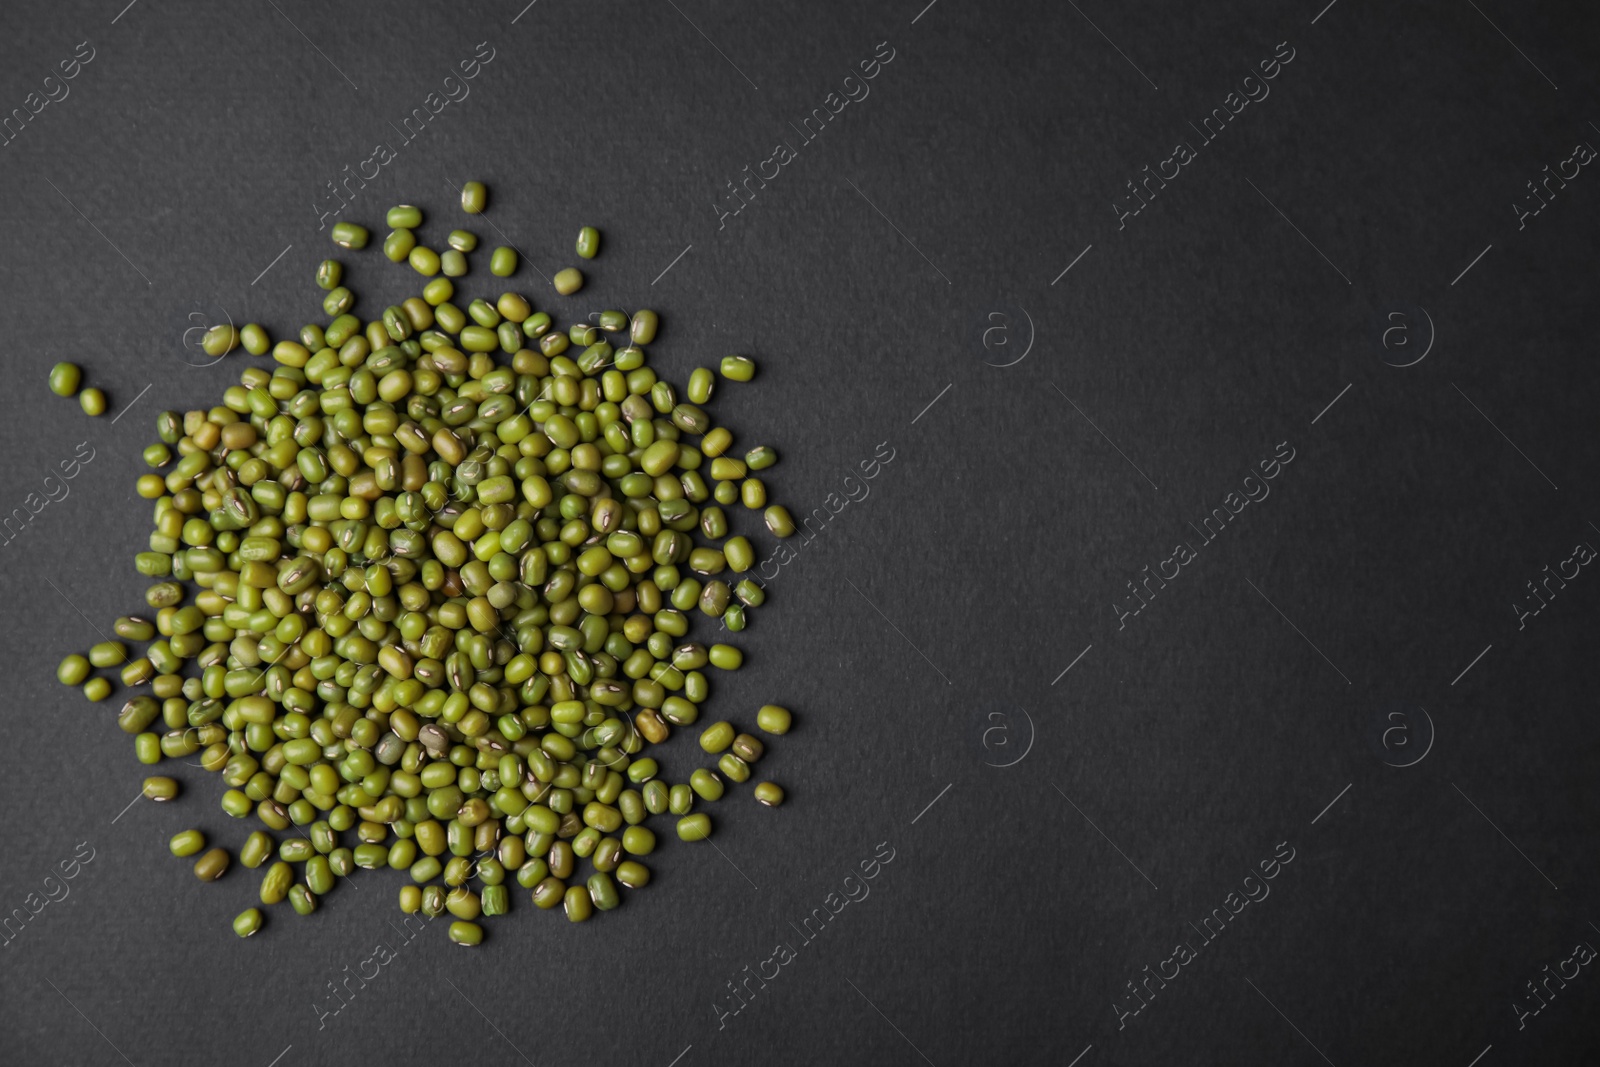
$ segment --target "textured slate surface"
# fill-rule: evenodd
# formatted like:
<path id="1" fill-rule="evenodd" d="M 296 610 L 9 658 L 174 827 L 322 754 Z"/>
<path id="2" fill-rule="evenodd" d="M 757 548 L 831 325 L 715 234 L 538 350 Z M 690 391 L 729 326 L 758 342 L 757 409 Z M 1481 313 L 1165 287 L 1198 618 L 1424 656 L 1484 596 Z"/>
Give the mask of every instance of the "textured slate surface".
<path id="1" fill-rule="evenodd" d="M 1596 1047 L 1593 653 L 1597 614 L 1593 337 L 1595 13 L 1577 4 L 983 4 L 475 4 L 139 3 L 22 5 L 1 42 L 0 114 L 22 107 L 0 149 L 6 283 L 1 505 L 51 500 L 2 549 L 1 911 L 43 906 L 0 946 L 1 1044 L 15 1063 L 335 1063 L 369 1049 L 402 1063 L 461 1053 L 486 1063 L 1149 1063 L 1577 1062 Z M 769 699 L 793 706 L 799 724 L 762 765 L 792 797 L 777 813 L 739 796 L 716 807 L 718 851 L 666 843 L 652 888 L 584 928 L 517 902 L 476 953 L 396 928 L 396 877 L 364 873 L 306 921 L 277 908 L 264 935 L 239 943 L 227 921 L 255 898 L 249 871 L 201 887 L 164 842 L 191 825 L 236 848 L 244 833 L 215 807 L 221 784 L 189 767 L 180 804 L 130 803 L 142 775 L 111 715 L 53 682 L 53 663 L 142 602 L 130 559 L 151 512 L 130 490 L 157 411 L 211 405 L 249 357 L 198 367 L 191 326 L 260 320 L 280 337 L 321 312 L 310 276 L 337 217 L 377 226 L 390 203 L 422 204 L 434 244 L 457 222 L 453 188 L 471 176 L 491 186 L 488 240 L 526 252 L 515 286 L 559 314 L 651 305 L 665 322 L 653 355 L 673 377 L 736 350 L 761 362 L 757 384 L 724 388 L 715 411 L 744 439 L 780 448 L 772 491 L 822 530 L 769 564 L 771 601 L 744 636 L 746 670 L 716 681 L 715 705 L 746 722 Z M 48 366 L 75 358 L 113 399 L 100 421 L 44 391 Z M 535 279 L 565 265 L 582 224 L 606 235 L 581 297 L 563 301 Z M 413 277 L 368 252 L 348 272 L 367 309 L 407 294 Z M 338 216 L 325 185 L 368 169 Z M 445 80 L 476 53 L 475 78 Z"/>

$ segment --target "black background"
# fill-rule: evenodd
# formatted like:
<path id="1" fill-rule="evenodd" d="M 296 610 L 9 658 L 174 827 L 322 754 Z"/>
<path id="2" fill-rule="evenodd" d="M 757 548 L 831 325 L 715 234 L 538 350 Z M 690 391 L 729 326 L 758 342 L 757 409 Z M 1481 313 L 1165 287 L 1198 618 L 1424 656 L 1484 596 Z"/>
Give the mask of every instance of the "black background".
<path id="1" fill-rule="evenodd" d="M 189 5 L 111 0 L 8 8 L 0 112 L 17 106 L 86 38 L 95 58 L 0 156 L 5 231 L 0 503 L 9 512 L 84 440 L 95 459 L 3 552 L 0 910 L 17 908 L 82 841 L 95 857 L 0 953 L 0 1056 L 14 1063 L 336 1063 L 365 1052 L 408 1063 L 466 1053 L 480 1063 L 1297 1063 L 1573 1063 L 1600 1044 L 1592 966 L 1519 1027 L 1516 998 L 1597 931 L 1593 695 L 1596 589 L 1587 568 L 1519 630 L 1526 583 L 1599 538 L 1592 327 L 1598 179 L 1586 170 L 1518 228 L 1528 183 L 1600 138 L 1592 75 L 1597 15 L 1587 5 L 1482 3 L 974 4 L 495 3 Z M 512 285 L 563 319 L 605 307 L 656 307 L 665 324 L 652 363 L 677 379 L 731 351 L 759 361 L 754 384 L 724 383 L 712 411 L 745 441 L 780 449 L 768 485 L 799 516 L 840 491 L 848 470 L 886 441 L 896 458 L 782 570 L 742 644 L 746 669 L 714 678 L 713 709 L 745 726 L 768 700 L 794 707 L 798 726 L 760 765 L 791 797 L 769 812 L 740 791 L 714 808 L 719 852 L 662 838 L 653 886 L 583 927 L 531 908 L 524 891 L 473 952 L 427 929 L 335 1016 L 312 1007 L 392 929 L 399 872 L 360 872 L 308 920 L 276 907 L 262 935 L 239 942 L 228 921 L 255 900 L 257 871 L 201 886 L 165 842 L 190 825 L 234 849 L 247 831 L 217 808 L 221 782 L 187 767 L 178 804 L 130 803 L 144 774 L 112 713 L 54 682 L 54 664 L 143 602 L 132 563 L 152 511 L 132 490 L 157 411 L 211 406 L 253 356 L 204 367 L 183 333 L 196 323 L 261 321 L 279 338 L 322 316 L 311 270 L 331 249 L 313 204 L 484 40 L 495 58 L 342 213 L 374 229 L 374 251 L 341 257 L 367 311 L 415 291 L 416 277 L 375 252 L 390 203 L 423 205 L 430 244 L 462 222 L 454 191 L 468 177 L 490 185 L 490 219 L 528 258 Z M 1211 145 L 1121 229 L 1112 203 L 1284 41 L 1295 57 Z M 1148 1006 L 1118 1022 L 1118 998 L 1285 841 L 1295 858 Z M 1136 617 L 1113 607 L 1284 441 L 1295 460 Z M 883 842 L 895 859 L 807 946 L 791 928 Z M 811 145 L 790 130 L 883 42 L 894 57 Z M 783 138 L 799 155 L 720 230 L 715 204 Z M 739 1014 L 719 1019 L 714 999 L 783 941 L 798 954 Z M 43 385 L 57 359 L 78 360 L 112 402 L 92 421 Z M 561 299 L 545 283 L 586 223 L 605 234 L 584 292 Z M 695 763 L 681 737 L 666 770 L 681 780 Z M 480 260 L 468 295 L 498 293 Z M 1405 326 L 1381 346 L 1374 321 Z"/>

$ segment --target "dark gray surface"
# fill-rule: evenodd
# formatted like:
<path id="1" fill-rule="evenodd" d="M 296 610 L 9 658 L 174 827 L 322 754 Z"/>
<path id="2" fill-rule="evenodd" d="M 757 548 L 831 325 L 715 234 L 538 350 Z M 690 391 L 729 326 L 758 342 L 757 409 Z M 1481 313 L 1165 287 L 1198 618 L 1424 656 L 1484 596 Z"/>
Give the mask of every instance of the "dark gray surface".
<path id="1" fill-rule="evenodd" d="M 1594 648 L 1598 580 L 1586 569 L 1521 630 L 1511 603 L 1597 531 L 1592 340 L 1597 180 L 1587 169 L 1519 230 L 1524 184 L 1591 142 L 1595 14 L 1578 4 L 1131 4 L 736 5 L 731 3 L 310 5 L 301 0 L 215 5 L 25 4 L 8 14 L 0 108 L 16 107 L 86 37 L 96 57 L 0 156 L 6 237 L 3 506 L 17 506 L 83 440 L 96 456 L 3 554 L 2 909 L 18 908 L 83 841 L 94 857 L 0 954 L 0 1058 L 17 1063 L 335 1063 L 366 1049 L 403 1063 L 468 1052 L 482 1063 L 1165 1063 L 1573 1063 L 1600 1044 L 1591 965 L 1520 1026 L 1514 1003 L 1596 931 Z M 389 203 L 423 204 L 437 244 L 460 180 L 489 183 L 492 220 L 546 273 L 566 264 L 580 224 L 606 235 L 581 298 L 557 299 L 526 266 L 514 285 L 557 312 L 652 305 L 665 320 L 655 359 L 675 376 L 733 350 L 760 360 L 758 384 L 722 392 L 718 418 L 784 453 L 769 483 L 797 514 L 818 505 L 883 441 L 896 458 L 776 579 L 737 677 L 715 679 L 714 705 L 744 723 L 768 699 L 792 705 L 799 725 L 768 757 L 791 802 L 769 813 L 740 795 L 715 807 L 720 852 L 665 842 L 651 889 L 583 928 L 516 902 L 475 953 L 428 929 L 320 1030 L 315 1001 L 394 933 L 396 876 L 364 874 L 305 922 L 279 907 L 262 936 L 239 943 L 227 921 L 255 898 L 250 871 L 201 887 L 164 842 L 192 824 L 236 848 L 245 831 L 216 808 L 221 783 L 186 768 L 181 803 L 127 807 L 143 773 L 110 715 L 54 683 L 53 664 L 142 601 L 130 558 L 150 515 L 131 489 L 158 410 L 211 405 L 249 357 L 189 369 L 181 334 L 201 319 L 263 320 L 280 337 L 320 313 L 309 273 L 329 248 L 312 207 L 321 183 L 358 164 L 482 40 L 496 57 L 344 213 L 377 229 Z M 1110 202 L 1286 40 L 1293 62 L 1123 230 Z M 812 145 L 789 130 L 885 40 L 895 57 Z M 1190 530 L 1283 441 L 1296 458 L 1210 545 Z M 883 841 L 895 857 L 812 945 L 792 928 Z M 47 367 L 76 358 L 128 418 L 89 420 L 43 389 Z M 1211 945 L 1191 930 L 1284 841 L 1294 857 Z M 799 155 L 720 232 L 713 202 L 783 137 Z M 1185 539 L 1198 556 L 1123 629 L 1113 604 Z M 797 957 L 722 1028 L 713 1001 L 781 942 Z M 1119 997 L 1187 937 L 1198 956 L 1119 1030 Z M 370 252 L 349 272 L 368 309 L 405 294 L 413 276 Z M 1409 307 L 1410 348 L 1381 348 L 1372 322 Z"/>

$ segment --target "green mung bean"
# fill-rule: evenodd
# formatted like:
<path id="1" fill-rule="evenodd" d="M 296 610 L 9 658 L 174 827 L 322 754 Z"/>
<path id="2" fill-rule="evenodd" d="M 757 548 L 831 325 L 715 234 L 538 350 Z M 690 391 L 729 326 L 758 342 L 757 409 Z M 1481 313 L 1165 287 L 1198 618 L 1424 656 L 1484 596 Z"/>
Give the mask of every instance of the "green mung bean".
<path id="1" fill-rule="evenodd" d="M 736 783 L 742 783 L 748 781 L 751 773 L 748 763 L 732 751 L 722 754 L 718 761 L 718 769 L 725 778 Z"/>
<path id="2" fill-rule="evenodd" d="M 714 773 L 704 768 L 697 768 L 690 776 L 690 786 L 701 799 L 711 802 L 721 799 L 725 791 L 725 786 L 719 777 Z"/>
<path id="3" fill-rule="evenodd" d="M 724 356 L 719 365 L 719 369 L 722 376 L 734 381 L 745 382 L 752 380 L 755 372 L 755 363 L 747 357 L 739 355 Z"/>
<path id="4" fill-rule="evenodd" d="M 789 709 L 778 705 L 768 704 L 761 707 L 757 713 L 757 725 L 762 731 L 774 735 L 783 735 L 788 733 L 792 724 L 792 714 Z"/>
<path id="5" fill-rule="evenodd" d="M 265 355 L 270 351 L 271 345 L 270 338 L 264 327 L 256 323 L 249 323 L 240 329 L 239 335 L 241 344 L 248 353 L 255 356 Z"/>
<path id="6" fill-rule="evenodd" d="M 587 889 L 594 908 L 601 911 L 607 911 L 615 908 L 622 902 L 616 884 L 610 875 L 602 871 L 598 871 L 587 880 Z"/>
<path id="7" fill-rule="evenodd" d="M 215 357 L 222 357 L 238 346 L 240 338 L 239 331 L 230 324 L 213 326 L 202 336 L 201 347 L 206 354 Z"/>
<path id="8" fill-rule="evenodd" d="M 490 272 L 497 277 L 508 277 L 516 272 L 518 265 L 518 255 L 515 249 L 508 246 L 501 246 L 494 249 L 491 254 L 490 267 Z"/>
<path id="9" fill-rule="evenodd" d="M 213 848 L 206 852 L 195 861 L 193 868 L 195 876 L 200 880 L 206 882 L 215 881 L 225 873 L 230 861 L 230 855 L 225 848 Z"/>
<path id="10" fill-rule="evenodd" d="M 258 867 L 273 855 L 273 842 L 271 837 L 262 831 L 253 831 L 239 850 L 239 858 L 242 865 L 250 869 Z"/>
<path id="11" fill-rule="evenodd" d="M 740 733 L 734 739 L 731 746 L 732 753 L 745 762 L 756 762 L 764 755 L 765 746 L 759 739 L 748 733 Z"/>
<path id="12" fill-rule="evenodd" d="M 693 370 L 688 379 L 686 395 L 690 402 L 697 404 L 704 404 L 710 401 L 715 392 L 715 377 L 712 371 L 704 367 Z"/>
<path id="13" fill-rule="evenodd" d="M 289 863 L 279 860 L 270 866 L 260 885 L 259 896 L 262 903 L 269 905 L 280 903 L 286 898 L 289 888 L 293 884 L 294 872 Z"/>
<path id="14" fill-rule="evenodd" d="M 293 910 L 300 916 L 309 916 L 317 910 L 319 897 L 306 886 L 297 884 L 290 887 L 288 894 L 288 900 Z"/>
<path id="15" fill-rule="evenodd" d="M 398 263 L 406 261 L 417 244 L 415 235 L 410 229 L 400 228 L 392 231 L 384 240 L 382 250 L 385 256 L 392 261 Z"/>
<path id="16" fill-rule="evenodd" d="M 409 251 L 407 259 L 413 270 L 425 277 L 431 277 L 439 273 L 441 264 L 439 254 L 433 250 L 424 246 L 418 245 Z"/>
<path id="17" fill-rule="evenodd" d="M 586 921 L 591 917 L 593 908 L 593 901 L 586 887 L 580 886 L 571 886 L 566 889 L 564 897 L 564 905 L 566 917 L 570 922 L 577 923 Z"/>
<path id="18" fill-rule="evenodd" d="M 358 224 L 350 222 L 337 222 L 331 229 L 330 237 L 335 244 L 347 249 L 358 250 L 366 247 L 370 236 L 366 229 Z"/>
<path id="19" fill-rule="evenodd" d="M 650 882 L 650 870 L 643 864 L 630 860 L 619 864 L 614 874 L 615 880 L 624 887 L 631 889 L 637 889 L 642 888 Z"/>
<path id="20" fill-rule="evenodd" d="M 595 227 L 586 226 L 581 228 L 577 237 L 575 248 L 577 255 L 585 259 L 593 259 L 598 254 L 600 239 L 599 231 Z"/>
<path id="21" fill-rule="evenodd" d="M 68 362 L 58 362 L 52 368 L 49 374 L 49 389 L 58 396 L 71 397 L 77 393 L 82 379 L 81 369 L 75 364 Z"/>
<path id="22" fill-rule="evenodd" d="M 241 938 L 247 938 L 260 930 L 263 924 L 263 913 L 257 908 L 252 907 L 242 912 L 233 920 L 232 927 L 235 934 Z"/>
<path id="23" fill-rule="evenodd" d="M 412 205 L 397 205 L 388 209 L 385 219 L 386 225 L 393 229 L 414 230 L 421 226 L 423 219 L 423 214 L 420 208 Z"/>
<path id="24" fill-rule="evenodd" d="M 711 836 L 712 824 L 709 816 L 703 813 L 697 813 L 680 818 L 676 825 L 677 836 L 682 840 L 690 842 L 705 840 Z"/>
<path id="25" fill-rule="evenodd" d="M 205 846 L 205 836 L 198 830 L 191 829 L 176 834 L 169 840 L 169 848 L 174 856 L 185 857 L 198 853 Z"/>
<path id="26" fill-rule="evenodd" d="M 732 743 L 736 735 L 736 731 L 730 722 L 720 721 L 706 728 L 702 733 L 699 740 L 700 747 L 707 753 L 716 754 L 726 750 Z"/>
<path id="27" fill-rule="evenodd" d="M 554 275 L 552 281 L 554 287 L 560 295 L 570 295 L 582 288 L 584 281 L 582 273 L 575 268 L 565 268 Z"/>
<path id="28" fill-rule="evenodd" d="M 794 534 L 796 528 L 788 511 L 781 505 L 770 505 L 764 509 L 764 522 L 769 531 L 774 535 L 781 538 L 785 538 Z"/>
<path id="29" fill-rule="evenodd" d="M 83 684 L 90 674 L 91 664 L 85 656 L 78 654 L 71 654 L 64 658 L 58 667 L 57 678 L 62 684 L 74 686 Z"/>

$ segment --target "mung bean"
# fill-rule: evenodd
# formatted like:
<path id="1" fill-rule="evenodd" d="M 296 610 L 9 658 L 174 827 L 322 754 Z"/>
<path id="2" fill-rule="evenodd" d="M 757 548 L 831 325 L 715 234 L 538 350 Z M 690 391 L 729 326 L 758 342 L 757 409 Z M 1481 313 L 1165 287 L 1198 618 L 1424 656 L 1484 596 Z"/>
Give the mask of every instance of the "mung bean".
<path id="1" fill-rule="evenodd" d="M 598 230 L 593 227 L 585 226 L 580 229 L 576 242 L 576 252 L 582 259 L 594 259 L 599 250 L 600 235 Z"/>
<path id="2" fill-rule="evenodd" d="M 205 852 L 194 864 L 194 874 L 200 880 L 206 882 L 215 881 L 224 874 L 230 862 L 230 855 L 226 849 L 218 847 Z"/>
<path id="3" fill-rule="evenodd" d="M 58 362 L 52 368 L 49 375 L 49 389 L 58 396 L 71 397 L 77 393 L 82 379 L 81 369 L 75 364 L 68 362 Z"/>

